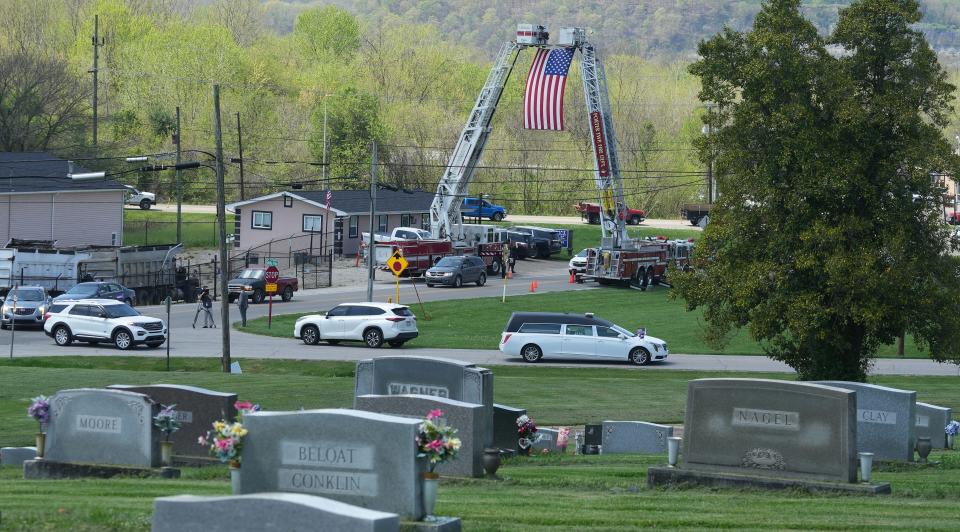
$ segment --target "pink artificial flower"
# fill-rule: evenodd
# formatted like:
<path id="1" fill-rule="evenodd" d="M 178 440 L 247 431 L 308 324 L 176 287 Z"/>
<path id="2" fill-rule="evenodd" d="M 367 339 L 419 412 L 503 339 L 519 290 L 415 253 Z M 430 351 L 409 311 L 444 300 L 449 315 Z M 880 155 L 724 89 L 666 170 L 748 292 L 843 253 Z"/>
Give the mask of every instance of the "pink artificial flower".
<path id="1" fill-rule="evenodd" d="M 218 450 L 225 451 L 229 450 L 232 447 L 233 443 L 232 439 L 220 439 L 215 441 L 215 445 Z"/>
<path id="2" fill-rule="evenodd" d="M 438 409 L 434 409 L 429 412 L 426 417 L 428 419 L 435 419 L 439 418 L 443 416 L 443 414 L 442 410 Z"/>
<path id="3" fill-rule="evenodd" d="M 426 449 L 430 451 L 437 452 L 443 449 L 443 442 L 438 439 L 430 442 L 426 445 Z"/>
<path id="4" fill-rule="evenodd" d="M 246 410 L 250 409 L 253 405 L 251 402 L 247 401 L 237 401 L 234 405 L 236 409 L 241 410 Z"/>
<path id="5" fill-rule="evenodd" d="M 207 445 L 207 441 L 205 436 L 200 436 L 198 439 L 198 444 L 201 445 Z"/>

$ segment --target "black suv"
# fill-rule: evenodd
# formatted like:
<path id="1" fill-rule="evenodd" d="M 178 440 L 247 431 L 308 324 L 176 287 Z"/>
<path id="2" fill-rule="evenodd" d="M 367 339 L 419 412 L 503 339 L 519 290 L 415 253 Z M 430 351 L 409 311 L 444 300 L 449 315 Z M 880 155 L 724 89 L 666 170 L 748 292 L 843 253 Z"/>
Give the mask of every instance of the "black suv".
<path id="1" fill-rule="evenodd" d="M 528 250 L 528 256 L 533 256 L 544 259 L 548 259 L 551 254 L 560 252 L 562 249 L 561 242 L 558 233 L 551 229 L 539 227 L 525 226 L 519 226 L 510 229 L 512 233 L 518 233 L 527 234 L 532 237 L 532 242 Z"/>

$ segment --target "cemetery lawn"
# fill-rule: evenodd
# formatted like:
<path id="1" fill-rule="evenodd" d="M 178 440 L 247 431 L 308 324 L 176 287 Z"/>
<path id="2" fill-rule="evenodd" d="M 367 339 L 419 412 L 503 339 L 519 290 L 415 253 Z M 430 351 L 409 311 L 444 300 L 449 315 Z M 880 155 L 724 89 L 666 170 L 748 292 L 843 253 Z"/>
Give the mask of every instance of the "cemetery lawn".
<path id="1" fill-rule="evenodd" d="M 504 481 L 443 478 L 441 482 L 436 514 L 460 516 L 464 530 L 633 530 L 646 527 L 699 529 L 718 528 L 751 530 L 810 529 L 875 530 L 883 527 L 916 530 L 956 530 L 956 508 L 960 500 L 960 452 L 932 452 L 930 458 L 939 465 L 896 468 L 881 466 L 873 472 L 876 480 L 891 482 L 894 494 L 886 496 L 813 495 L 791 491 L 719 490 L 696 488 L 646 489 L 645 468 L 663 463 L 666 457 L 627 455 L 585 456 L 538 456 L 507 460 L 498 473 Z M 60 530 L 83 531 L 106 530 L 150 530 L 154 497 L 187 494 L 213 496 L 230 494 L 228 471 L 223 465 L 196 469 L 184 468 L 181 480 L 127 478 L 42 481 L 25 481 L 19 468 L 0 467 L 0 494 L 3 530 Z"/>
<path id="2" fill-rule="evenodd" d="M 405 301 L 417 316 L 420 336 L 409 343 L 408 347 L 497 349 L 503 328 L 512 312 L 533 310 L 549 312 L 594 313 L 631 331 L 644 326 L 649 334 L 667 341 L 671 353 L 692 354 L 763 355 L 762 346 L 750 338 L 746 330 L 737 331 L 721 349 L 710 347 L 703 339 L 704 316 L 700 310 L 687 312 L 684 300 L 669 299 L 669 288 L 659 287 L 643 292 L 637 290 L 607 287 L 573 292 L 556 292 L 507 297 L 505 304 L 497 297 L 425 302 L 426 316 L 418 303 Z M 272 327 L 268 330 L 266 317 L 249 320 L 246 328 L 236 328 L 244 332 L 290 338 L 296 319 L 308 313 L 274 315 Z M 908 358 L 926 358 L 927 354 L 917 348 L 911 337 L 906 338 L 904 355 Z M 896 345 L 887 345 L 880 348 L 878 357 L 896 357 Z M 320 307 L 314 313 L 329 310 Z"/>

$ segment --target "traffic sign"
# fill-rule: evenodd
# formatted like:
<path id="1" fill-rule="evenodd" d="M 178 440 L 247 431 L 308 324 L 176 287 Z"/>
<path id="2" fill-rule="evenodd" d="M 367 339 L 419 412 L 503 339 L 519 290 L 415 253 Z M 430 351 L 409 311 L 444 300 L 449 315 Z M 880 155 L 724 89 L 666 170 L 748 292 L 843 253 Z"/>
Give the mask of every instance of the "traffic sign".
<path id="1" fill-rule="evenodd" d="M 279 264 L 278 259 L 270 258 L 265 259 L 265 264 L 269 267 L 278 267 Z"/>
<path id="2" fill-rule="evenodd" d="M 408 267 L 408 263 L 403 256 L 401 251 L 398 248 L 394 253 L 387 261 L 387 264 L 391 271 L 398 277 L 401 275 L 404 270 Z"/>
<path id="3" fill-rule="evenodd" d="M 265 288 L 266 292 L 269 294 L 275 294 L 278 290 L 278 285 L 275 283 L 266 283 Z"/>
<path id="4" fill-rule="evenodd" d="M 265 272 L 264 278 L 267 283 L 276 283 L 280 276 L 279 269 L 275 266 L 269 266 Z"/>

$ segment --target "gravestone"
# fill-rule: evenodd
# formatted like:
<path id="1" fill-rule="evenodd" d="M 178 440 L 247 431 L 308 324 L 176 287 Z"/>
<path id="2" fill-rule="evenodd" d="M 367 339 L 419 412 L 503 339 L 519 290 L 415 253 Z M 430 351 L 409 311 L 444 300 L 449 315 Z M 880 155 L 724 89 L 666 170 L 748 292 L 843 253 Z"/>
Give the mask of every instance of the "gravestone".
<path id="1" fill-rule="evenodd" d="M 603 421 L 603 454 L 637 453 L 642 454 L 658 454 L 667 452 L 667 438 L 673 436 L 673 427 L 664 425 L 637 421 Z"/>
<path id="2" fill-rule="evenodd" d="M 154 508 L 152 532 L 243 532 L 313 530 L 372 532 L 392 532 L 400 530 L 399 517 L 395 514 L 362 508 L 322 497 L 290 493 L 263 493 L 237 496 L 207 497 L 184 495 L 158 498 L 154 500 Z"/>
<path id="3" fill-rule="evenodd" d="M 142 393 L 158 404 L 166 406 L 175 405 L 177 419 L 182 423 L 180 429 L 172 435 L 174 455 L 186 457 L 209 459 L 209 454 L 205 446 L 197 445 L 198 438 L 205 435 L 212 427 L 213 422 L 224 419 L 233 420 L 237 413 L 234 405 L 237 400 L 237 395 L 232 393 L 224 393 L 192 386 L 160 384 L 156 385 L 112 385 L 107 388 Z"/>
<path id="4" fill-rule="evenodd" d="M 515 408 L 504 405 L 493 404 L 493 441 L 492 446 L 504 450 L 516 451 L 518 446 L 517 426 L 516 421 L 520 416 L 528 414 L 526 409 Z"/>
<path id="5" fill-rule="evenodd" d="M 742 475 L 795 477 L 852 483 L 856 481 L 857 454 L 856 392 L 818 384 L 760 379 L 699 379 L 688 382 L 688 390 L 682 455 L 684 468 L 726 472 Z"/>
<path id="6" fill-rule="evenodd" d="M 361 395 L 425 395 L 484 405 L 482 432 L 483 436 L 482 447 L 490 447 L 493 440 L 493 373 L 488 369 L 479 367 L 474 364 L 457 360 L 434 357 L 408 356 L 385 356 L 372 359 L 362 360 L 357 363 L 354 398 Z"/>
<path id="7" fill-rule="evenodd" d="M 915 435 L 917 438 L 922 437 L 929 437 L 933 448 L 938 449 L 946 448 L 946 437 L 945 428 L 952 418 L 952 409 L 921 402 L 916 402 L 916 412 Z"/>
<path id="8" fill-rule="evenodd" d="M 244 425 L 249 431 L 244 444 L 240 494 L 267 492 L 294 492 L 319 495 L 357 506 L 396 514 L 418 520 L 423 516 L 421 473 L 426 471 L 426 459 L 417 459 L 415 439 L 420 422 L 416 419 L 345 409 L 326 409 L 286 412 L 257 412 L 244 415 Z"/>
<path id="9" fill-rule="evenodd" d="M 603 441 L 603 433 L 601 424 L 589 424 L 585 425 L 584 436 L 584 445 L 602 445 Z"/>
<path id="10" fill-rule="evenodd" d="M 4 447 L 0 449 L 0 466 L 14 466 L 21 467 L 24 461 L 36 459 L 36 447 Z"/>
<path id="11" fill-rule="evenodd" d="M 46 461 L 126 466 L 147 468 L 159 466 L 159 433 L 153 430 L 152 420 L 160 407 L 145 395 L 126 391 L 102 389 L 71 389 L 58 391 L 50 400 L 50 420 L 48 424 L 44 457 Z"/>
<path id="12" fill-rule="evenodd" d="M 537 434 L 539 435 L 539 439 L 533 445 L 535 452 L 541 452 L 545 449 L 550 452 L 558 452 L 557 440 L 560 430 L 548 428 L 538 428 Z"/>
<path id="13" fill-rule="evenodd" d="M 458 430 L 457 436 L 461 441 L 461 447 L 456 458 L 437 467 L 436 471 L 444 475 L 479 477 L 484 475 L 482 462 L 484 447 L 480 445 L 483 435 L 480 431 L 484 409 L 482 405 L 429 396 L 415 395 L 362 395 L 355 398 L 355 403 L 358 410 L 411 417 L 422 421 L 428 412 L 435 409 L 441 409 L 445 423 Z"/>
<path id="14" fill-rule="evenodd" d="M 916 403 L 916 392 L 862 383 L 843 381 L 818 381 L 819 384 L 852 390 L 856 392 L 857 452 L 873 452 L 876 460 L 893 460 L 912 461 L 915 443 Z"/>

